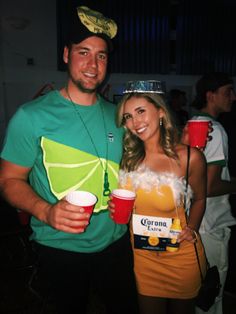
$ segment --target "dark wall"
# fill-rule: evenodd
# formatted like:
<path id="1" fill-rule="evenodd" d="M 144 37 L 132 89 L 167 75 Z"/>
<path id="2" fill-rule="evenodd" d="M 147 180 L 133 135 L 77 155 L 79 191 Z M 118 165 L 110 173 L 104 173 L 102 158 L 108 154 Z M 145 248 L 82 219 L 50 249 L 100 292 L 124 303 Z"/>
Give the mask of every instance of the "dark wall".
<path id="1" fill-rule="evenodd" d="M 86 0 L 82 1 L 68 0 L 57 0 L 58 34 L 58 47 L 59 51 L 58 66 L 60 70 L 64 70 L 64 66 L 61 60 L 61 54 L 63 47 L 63 40 L 71 9 L 82 4 L 98 11 L 115 20 L 118 25 L 118 33 L 114 41 L 116 49 L 111 57 L 110 68 L 111 73 L 135 73 L 148 74 L 152 73 L 169 74 L 173 71 L 177 74 L 190 75 L 199 75 L 211 71 L 222 71 L 227 72 L 233 76 L 236 74 L 236 43 L 234 39 L 236 31 L 236 21 L 235 17 L 236 1 L 228 0 L 217 0 L 213 1 L 199 0 L 135 0 L 102 0 L 98 1 Z"/>

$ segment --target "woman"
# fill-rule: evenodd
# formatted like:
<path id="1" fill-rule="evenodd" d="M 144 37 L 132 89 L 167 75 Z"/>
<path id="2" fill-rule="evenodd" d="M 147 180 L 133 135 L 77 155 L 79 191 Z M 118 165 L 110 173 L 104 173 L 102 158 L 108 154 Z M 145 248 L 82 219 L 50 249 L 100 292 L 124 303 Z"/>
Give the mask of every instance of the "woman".
<path id="1" fill-rule="evenodd" d="M 186 202 L 188 206 L 192 197 L 187 219 L 184 207 L 184 194 L 186 186 L 185 179 L 188 159 L 187 146 L 180 143 L 178 133 L 172 122 L 170 114 L 162 97 L 158 93 L 141 92 L 136 89 L 134 93 L 130 92 L 124 96 L 118 108 L 117 120 L 119 126 L 125 127 L 123 159 L 121 163 L 120 180 L 120 187 L 136 191 L 135 207 L 130 224 L 131 237 L 134 253 L 134 267 L 139 296 L 140 313 L 145 314 L 184 313 L 189 314 L 194 313 L 194 300 L 200 287 L 201 282 L 199 268 L 193 243 L 196 242 L 198 252 L 203 273 L 205 272 L 205 260 L 201 241 L 197 233 L 205 209 L 206 187 L 206 166 L 203 154 L 195 148 L 190 149 L 188 184 Z M 178 238 L 179 248 L 169 240 L 166 234 L 170 228 L 171 222 L 175 218 L 180 219 L 182 230 Z M 108 207 L 113 215 L 115 207 L 111 200 Z"/>

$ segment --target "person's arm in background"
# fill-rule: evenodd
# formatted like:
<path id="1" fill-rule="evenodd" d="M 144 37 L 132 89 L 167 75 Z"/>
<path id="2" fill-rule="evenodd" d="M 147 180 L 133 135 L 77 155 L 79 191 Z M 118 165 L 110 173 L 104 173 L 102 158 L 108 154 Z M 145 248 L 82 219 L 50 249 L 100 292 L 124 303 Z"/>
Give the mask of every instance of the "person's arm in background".
<path id="1" fill-rule="evenodd" d="M 189 137 L 188 128 L 188 124 L 186 124 L 183 129 L 181 135 L 181 142 L 186 145 L 189 145 Z M 208 142 L 212 140 L 211 132 L 212 133 L 214 129 L 213 129 L 211 121 L 209 123 L 207 139 L 207 143 Z M 198 147 L 199 150 L 204 151 L 204 149 L 203 148 L 199 149 Z"/>
<path id="2" fill-rule="evenodd" d="M 229 194 L 236 193 L 236 179 L 231 177 L 231 181 L 223 180 L 221 178 L 222 167 L 221 165 L 213 164 L 208 164 L 207 167 L 207 196 L 210 197 L 223 195 L 225 194 Z"/>
<path id="3" fill-rule="evenodd" d="M 28 182 L 28 176 L 31 170 L 31 169 L 14 164 L 3 159 L 0 160 L 0 191 L 3 197 L 15 208 L 23 210 L 34 216 L 41 221 L 61 231 L 73 233 L 78 233 L 83 232 L 84 226 L 88 224 L 88 214 L 84 213 L 84 208 L 69 204 L 66 200 L 61 200 L 55 204 L 51 204 L 42 199 L 39 195 L 37 195 Z"/>

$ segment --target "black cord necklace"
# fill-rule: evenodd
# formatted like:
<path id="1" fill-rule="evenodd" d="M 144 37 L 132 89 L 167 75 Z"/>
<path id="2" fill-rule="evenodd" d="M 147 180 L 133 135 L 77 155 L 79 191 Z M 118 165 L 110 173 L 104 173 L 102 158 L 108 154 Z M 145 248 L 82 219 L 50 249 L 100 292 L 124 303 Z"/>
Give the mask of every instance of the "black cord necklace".
<path id="1" fill-rule="evenodd" d="M 109 182 L 108 173 L 107 168 L 108 170 L 108 146 L 107 135 L 107 131 L 104 114 L 104 110 L 102 104 L 99 104 L 101 110 L 103 122 L 105 136 L 106 138 L 106 155 L 105 168 L 102 161 L 100 157 L 96 146 L 90 132 L 89 132 L 88 128 L 83 119 L 79 111 L 77 106 L 73 101 L 68 91 L 68 88 L 65 88 L 67 95 L 74 108 L 77 115 L 80 119 L 87 133 L 92 145 L 99 160 L 102 168 L 104 172 L 104 177 L 103 194 L 104 196 L 108 196 L 111 192 L 109 186 Z"/>

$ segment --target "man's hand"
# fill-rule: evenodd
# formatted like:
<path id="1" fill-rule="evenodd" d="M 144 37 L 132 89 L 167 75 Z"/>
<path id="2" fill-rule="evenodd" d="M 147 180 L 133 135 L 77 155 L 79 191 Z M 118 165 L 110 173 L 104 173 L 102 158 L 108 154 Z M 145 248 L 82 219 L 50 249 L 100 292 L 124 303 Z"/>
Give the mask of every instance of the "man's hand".
<path id="1" fill-rule="evenodd" d="M 61 200 L 56 204 L 48 207 L 45 211 L 45 215 L 44 222 L 56 229 L 64 232 L 73 233 L 79 233 L 84 232 L 84 230 L 89 223 L 90 214 L 84 212 L 84 208 L 71 204 L 65 200 Z"/>

